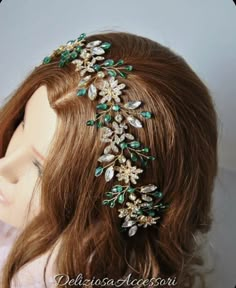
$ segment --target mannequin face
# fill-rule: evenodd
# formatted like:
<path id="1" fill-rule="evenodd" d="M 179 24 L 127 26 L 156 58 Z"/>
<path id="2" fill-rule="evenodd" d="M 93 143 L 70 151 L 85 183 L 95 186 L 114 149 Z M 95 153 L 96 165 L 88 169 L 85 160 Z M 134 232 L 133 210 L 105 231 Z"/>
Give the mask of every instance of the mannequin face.
<path id="1" fill-rule="evenodd" d="M 56 114 L 49 104 L 46 86 L 40 86 L 33 94 L 28 101 L 25 109 L 24 120 L 18 126 L 14 132 L 7 148 L 5 156 L 0 159 L 0 220 L 18 228 L 21 228 L 36 215 L 37 215 L 40 209 L 39 198 L 40 200 L 40 187 L 34 190 L 36 181 L 40 175 L 40 165 L 43 168 L 46 155 L 56 129 L 57 119 Z M 27 215 L 29 203 L 31 207 L 29 215 Z M 34 191 L 34 196 L 30 204 L 30 201 Z"/>

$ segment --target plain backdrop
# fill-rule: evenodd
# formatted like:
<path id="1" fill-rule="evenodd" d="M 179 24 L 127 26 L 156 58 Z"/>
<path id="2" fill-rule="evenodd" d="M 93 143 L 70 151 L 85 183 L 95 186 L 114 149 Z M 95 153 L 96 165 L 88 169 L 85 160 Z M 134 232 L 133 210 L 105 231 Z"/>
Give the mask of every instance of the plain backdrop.
<path id="1" fill-rule="evenodd" d="M 232 0 L 204 0 L 199 1 L 189 0 L 148 0 L 144 1 L 134 0 L 114 0 L 92 1 L 71 0 L 67 1 L 57 0 L 46 1 L 26 0 L 22 1 L 4 0 L 0 3 L 0 100 L 2 105 L 5 98 L 16 89 L 21 82 L 35 66 L 39 64 L 46 55 L 50 54 L 52 50 L 72 39 L 76 38 L 82 33 L 90 34 L 108 30 L 125 31 L 148 37 L 169 47 L 179 54 L 183 56 L 210 89 L 218 113 L 219 139 L 219 174 L 216 180 L 213 214 L 214 218 L 213 228 L 209 235 L 209 239 L 206 245 L 206 258 L 209 258 L 213 271 L 208 277 L 208 287 L 213 288 L 232 287 L 236 286 L 236 266 L 234 261 L 236 254 L 235 208 L 236 200 L 235 192 L 236 180 L 236 132 L 235 123 L 236 95 L 236 6 Z"/>

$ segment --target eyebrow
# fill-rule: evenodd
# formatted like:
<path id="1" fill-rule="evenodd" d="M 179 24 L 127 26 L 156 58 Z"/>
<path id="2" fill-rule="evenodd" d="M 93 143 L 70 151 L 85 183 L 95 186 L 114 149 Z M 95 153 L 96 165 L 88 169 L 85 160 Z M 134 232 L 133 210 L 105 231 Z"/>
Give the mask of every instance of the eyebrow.
<path id="1" fill-rule="evenodd" d="M 41 161 L 45 161 L 45 157 L 40 154 L 36 148 L 32 145 L 31 146 L 31 147 L 33 151 Z M 28 101 L 25 107 L 24 116 L 23 121 L 25 126 L 26 120 L 26 118 L 28 117 L 26 117 L 28 105 Z M 42 166 L 42 165 L 40 162 L 39 164 Z"/>
<path id="2" fill-rule="evenodd" d="M 43 161 L 45 161 L 45 157 L 42 156 L 36 149 L 32 144 L 31 147 L 35 154 Z"/>

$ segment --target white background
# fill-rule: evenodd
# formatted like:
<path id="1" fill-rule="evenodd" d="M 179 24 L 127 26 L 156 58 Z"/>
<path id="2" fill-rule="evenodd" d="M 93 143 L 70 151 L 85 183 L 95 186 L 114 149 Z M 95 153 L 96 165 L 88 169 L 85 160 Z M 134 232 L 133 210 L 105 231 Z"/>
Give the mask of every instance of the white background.
<path id="1" fill-rule="evenodd" d="M 234 221 L 236 214 L 234 207 L 236 203 L 235 189 L 236 183 L 236 130 L 235 126 L 236 92 L 236 7 L 232 0 L 177 0 L 148 0 L 144 1 L 132 0 L 111 0 L 89 1 L 73 0 L 67 1 L 57 0 L 45 1 L 27 0 L 21 1 L 3 0 L 0 4 L 0 97 L 1 103 L 21 82 L 33 68 L 41 62 L 43 58 L 60 45 L 78 36 L 83 32 L 90 34 L 106 30 L 125 31 L 145 36 L 164 44 L 183 56 L 209 88 L 216 106 L 219 119 L 219 174 L 216 180 L 214 203 L 214 222 L 212 231 L 209 235 L 209 242 L 207 246 L 207 252 L 211 251 L 215 271 L 208 278 L 210 288 L 234 287 L 236 283 L 236 267 L 235 263 L 236 255 L 236 234 Z"/>

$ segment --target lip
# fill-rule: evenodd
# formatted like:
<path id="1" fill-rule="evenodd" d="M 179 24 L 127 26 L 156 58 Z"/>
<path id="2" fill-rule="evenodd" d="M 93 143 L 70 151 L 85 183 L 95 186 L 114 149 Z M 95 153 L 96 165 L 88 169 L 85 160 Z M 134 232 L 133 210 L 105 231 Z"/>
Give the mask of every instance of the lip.
<path id="1" fill-rule="evenodd" d="M 6 197 L 0 189 L 0 203 L 4 204 L 5 205 L 10 205 L 11 203 L 12 202 L 8 199 Z"/>

